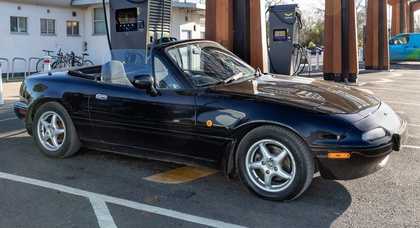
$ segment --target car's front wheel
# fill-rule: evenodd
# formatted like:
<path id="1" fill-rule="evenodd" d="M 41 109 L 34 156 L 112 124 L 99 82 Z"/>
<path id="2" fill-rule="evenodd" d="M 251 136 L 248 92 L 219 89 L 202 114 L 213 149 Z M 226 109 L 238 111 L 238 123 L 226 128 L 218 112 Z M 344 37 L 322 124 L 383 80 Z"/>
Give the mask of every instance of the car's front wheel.
<path id="1" fill-rule="evenodd" d="M 249 132 L 240 142 L 236 155 L 236 164 L 238 175 L 242 183 L 253 193 L 264 199 L 281 201 L 286 200 L 291 200 L 302 194 L 308 187 L 312 180 L 314 172 L 314 160 L 307 145 L 301 138 L 291 131 L 277 126 L 261 126 Z"/>
<path id="2" fill-rule="evenodd" d="M 73 123 L 69 115 L 62 105 L 56 102 L 47 102 L 38 109 L 35 114 L 32 127 L 33 127 L 34 140 L 41 152 L 47 156 L 55 158 L 62 158 L 70 156 L 77 152 L 81 148 L 81 143 Z"/>

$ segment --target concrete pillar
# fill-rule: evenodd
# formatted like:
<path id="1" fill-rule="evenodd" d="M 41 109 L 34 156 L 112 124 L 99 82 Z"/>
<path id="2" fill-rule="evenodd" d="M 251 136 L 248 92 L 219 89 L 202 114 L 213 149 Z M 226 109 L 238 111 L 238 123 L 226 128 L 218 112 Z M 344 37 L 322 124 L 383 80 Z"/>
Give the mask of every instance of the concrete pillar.
<path id="1" fill-rule="evenodd" d="M 415 19 L 414 16 L 414 12 L 420 10 L 420 1 L 415 1 L 417 2 L 410 2 L 409 9 L 409 19 L 410 17 L 409 23 L 410 21 L 409 26 L 410 30 L 409 31 L 410 33 L 414 33 L 415 27 L 415 22 L 414 24 Z"/>
<path id="2" fill-rule="evenodd" d="M 323 68 L 325 80 L 333 80 L 339 82 L 356 82 L 358 72 L 359 74 L 357 51 L 357 38 L 355 5 L 354 0 L 325 0 L 325 15 L 324 38 L 324 63 Z"/>
<path id="3" fill-rule="evenodd" d="M 365 69 L 376 70 L 388 70 L 390 65 L 389 60 L 389 54 L 387 24 L 387 0 L 368 0 L 367 12 L 366 33 L 365 58 Z"/>
<path id="4" fill-rule="evenodd" d="M 219 43 L 223 46 L 233 52 L 233 0 L 211 0 L 206 2 L 206 23 L 205 27 L 206 31 L 205 36 L 206 39 L 215 41 Z"/>
<path id="5" fill-rule="evenodd" d="M 259 68 L 264 73 L 268 73 L 268 55 L 266 33 L 265 10 L 265 0 L 250 0 L 250 17 L 251 19 L 249 24 L 250 28 L 250 60 L 249 64 L 255 68 Z M 244 1 L 242 0 L 235 0 L 238 1 Z"/>
<path id="6" fill-rule="evenodd" d="M 264 5 L 265 1 L 263 0 L 208 0 L 206 3 L 206 39 L 216 41 L 228 49 L 234 52 L 234 47 L 243 47 L 237 54 L 255 68 L 260 68 L 262 72 L 268 72 L 267 53 L 266 33 Z M 244 23 L 244 21 L 234 21 L 234 5 L 240 6 L 249 12 L 235 17 L 236 18 L 245 17 L 249 17 L 249 23 Z M 247 36 L 240 39 L 234 38 L 234 32 L 236 27 L 238 31 L 243 31 L 241 36 Z M 249 40 L 249 47 L 245 47 L 243 43 L 239 44 L 235 46 L 234 41 L 240 42 Z M 248 52 L 245 54 L 243 49 Z M 235 1 L 241 1 L 236 3 Z"/>
<path id="7" fill-rule="evenodd" d="M 400 33 L 405 33 L 409 32 L 411 27 L 410 18 L 410 0 L 388 0 L 388 4 L 392 7 L 391 30 L 391 36 L 394 36 Z"/>

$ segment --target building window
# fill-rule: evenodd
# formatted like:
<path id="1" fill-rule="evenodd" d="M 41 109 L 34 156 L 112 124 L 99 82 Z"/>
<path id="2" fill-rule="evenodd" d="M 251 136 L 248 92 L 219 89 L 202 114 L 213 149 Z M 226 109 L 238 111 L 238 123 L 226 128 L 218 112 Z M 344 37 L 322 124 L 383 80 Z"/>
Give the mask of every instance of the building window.
<path id="1" fill-rule="evenodd" d="M 95 8 L 94 11 L 94 34 L 106 34 L 105 22 L 104 11 L 103 13 L 103 8 Z"/>
<path id="2" fill-rule="evenodd" d="M 54 35 L 55 33 L 55 20 L 49 19 L 41 19 L 40 22 L 41 26 L 40 31 L 41 29 L 41 34 L 46 35 Z"/>
<path id="3" fill-rule="evenodd" d="M 27 18 L 25 17 L 17 17 L 11 16 L 10 19 L 11 32 L 16 33 L 27 33 Z"/>
<path id="4" fill-rule="evenodd" d="M 79 34 L 79 22 L 75 21 L 67 21 L 67 35 L 74 36 L 78 36 Z"/>

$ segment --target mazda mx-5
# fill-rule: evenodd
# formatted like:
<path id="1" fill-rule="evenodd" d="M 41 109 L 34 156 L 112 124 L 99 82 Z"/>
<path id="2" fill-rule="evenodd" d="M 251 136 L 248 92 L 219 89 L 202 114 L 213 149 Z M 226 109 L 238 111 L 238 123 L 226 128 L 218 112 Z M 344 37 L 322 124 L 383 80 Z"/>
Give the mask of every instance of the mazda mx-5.
<path id="1" fill-rule="evenodd" d="M 247 189 L 262 198 L 272 200 L 291 200 L 302 194 L 309 186 L 315 173 L 319 172 L 323 178 L 345 180 L 357 178 L 373 173 L 386 165 L 391 152 L 400 150 L 407 133 L 407 124 L 386 104 L 375 96 L 345 85 L 306 78 L 260 73 L 217 43 L 203 40 L 169 42 L 149 50 L 112 50 L 101 65 L 48 72 L 26 78 L 22 84 L 20 92 L 20 101 L 15 104 L 15 114 L 25 122 L 28 133 L 32 135 L 39 150 L 48 157 L 63 158 L 72 155 L 83 147 L 190 165 L 215 167 L 228 177 L 238 176 Z"/>

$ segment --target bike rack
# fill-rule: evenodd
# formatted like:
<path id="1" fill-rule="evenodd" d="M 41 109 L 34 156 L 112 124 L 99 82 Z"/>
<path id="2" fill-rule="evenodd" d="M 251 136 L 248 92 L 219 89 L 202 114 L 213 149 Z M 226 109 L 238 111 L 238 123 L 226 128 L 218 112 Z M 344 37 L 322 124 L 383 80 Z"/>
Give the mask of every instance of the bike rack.
<path id="1" fill-rule="evenodd" d="M 13 80 L 14 76 L 14 72 L 15 74 L 14 70 L 15 60 L 20 60 L 24 61 L 24 69 L 27 69 L 27 63 L 26 59 L 23 58 L 15 57 L 12 62 L 12 75 L 11 77 Z M 26 78 L 26 71 L 24 71 L 24 78 Z M 7 82 L 11 80 L 9 78 L 8 76 L 6 80 Z"/>
<path id="2" fill-rule="evenodd" d="M 10 63 L 9 65 L 9 60 L 5 58 L 0 58 L 0 60 L 3 60 L 7 62 L 7 68 L 6 79 L 10 78 L 9 77 L 9 67 Z M 0 75 L 0 79 L 2 76 L 3 75 Z"/>
<path id="3" fill-rule="evenodd" d="M 31 74 L 30 67 L 31 69 L 31 60 L 38 60 L 38 61 L 42 59 L 43 58 L 36 57 L 33 57 L 29 58 L 27 71 L 27 75 L 30 76 Z M 35 66 L 35 72 L 37 72 L 36 65 Z"/>

